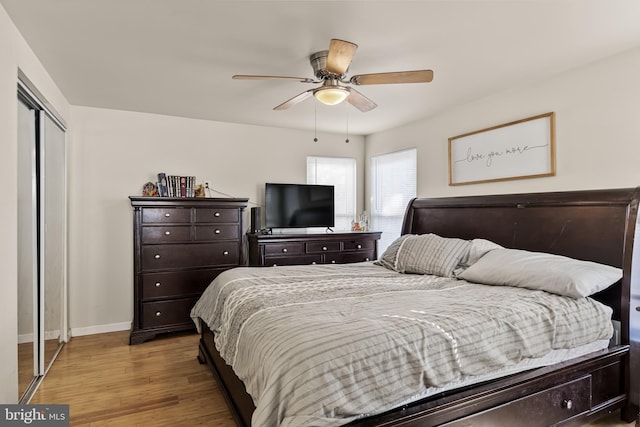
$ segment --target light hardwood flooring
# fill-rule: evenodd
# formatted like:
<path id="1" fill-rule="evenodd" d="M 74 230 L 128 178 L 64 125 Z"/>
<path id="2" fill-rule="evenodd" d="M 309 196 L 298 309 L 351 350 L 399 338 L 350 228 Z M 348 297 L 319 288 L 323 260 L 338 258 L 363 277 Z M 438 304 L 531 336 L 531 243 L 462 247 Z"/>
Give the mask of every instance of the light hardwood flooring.
<path id="1" fill-rule="evenodd" d="M 128 331 L 73 338 L 63 349 L 30 403 L 57 404 L 70 404 L 70 426 L 143 426 L 147 427 L 164 426 L 192 426 L 203 425 L 221 427 L 234 427 L 235 423 L 227 407 L 223 396 L 207 366 L 199 364 L 196 358 L 198 338 L 197 334 L 182 334 L 163 337 L 135 346 L 128 346 Z M 589 425 L 594 426 L 635 426 L 634 422 L 626 424 L 619 422 L 619 414 L 615 413 Z"/>
<path id="2" fill-rule="evenodd" d="M 33 344 L 31 341 L 26 343 L 18 344 L 18 390 L 20 395 L 22 395 L 29 385 L 34 377 Z"/>
<path id="3" fill-rule="evenodd" d="M 197 334 L 174 335 L 149 341 L 140 345 L 128 346 L 129 332 L 117 332 L 73 338 L 63 349 L 30 403 L 70 404 L 70 425 L 75 426 L 189 426 L 204 425 L 226 427 L 233 427 L 235 424 L 222 395 L 206 365 L 200 365 L 196 359 L 198 338 Z"/>
<path id="4" fill-rule="evenodd" d="M 34 378 L 34 360 L 33 349 L 34 347 L 32 342 L 28 342 L 26 343 L 18 344 L 18 390 L 20 395 L 22 395 Z M 45 366 L 48 366 L 50 362 L 54 357 L 60 342 L 58 339 L 45 340 L 45 349 L 44 353 L 45 361 Z"/>

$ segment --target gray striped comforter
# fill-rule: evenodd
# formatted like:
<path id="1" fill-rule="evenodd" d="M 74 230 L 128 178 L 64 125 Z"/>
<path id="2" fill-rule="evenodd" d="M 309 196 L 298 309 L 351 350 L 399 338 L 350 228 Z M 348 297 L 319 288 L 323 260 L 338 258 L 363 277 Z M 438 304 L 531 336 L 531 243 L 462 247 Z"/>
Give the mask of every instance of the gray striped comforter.
<path id="1" fill-rule="evenodd" d="M 369 263 L 265 268 L 238 268 L 224 272 L 212 283 L 192 310 L 193 319 L 201 318 L 215 333 L 216 348 L 244 383 L 256 406 L 252 422 L 254 426 L 334 426 L 344 424 L 358 417 L 391 409 L 422 390 L 513 365 L 524 359 L 543 356 L 552 349 L 571 348 L 599 339 L 608 339 L 612 334 L 610 309 L 591 299 L 574 299 L 526 289 L 473 284 L 463 281 L 427 275 L 400 274 Z"/>

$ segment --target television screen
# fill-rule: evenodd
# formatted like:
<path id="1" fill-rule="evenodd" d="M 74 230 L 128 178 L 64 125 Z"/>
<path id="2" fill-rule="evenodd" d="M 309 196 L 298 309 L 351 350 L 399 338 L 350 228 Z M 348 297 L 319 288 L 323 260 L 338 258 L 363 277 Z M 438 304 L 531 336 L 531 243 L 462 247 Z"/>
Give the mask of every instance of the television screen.
<path id="1" fill-rule="evenodd" d="M 267 229 L 276 228 L 322 227 L 334 227 L 334 186 L 301 184 L 286 184 L 266 183 L 265 188 L 265 220 Z"/>

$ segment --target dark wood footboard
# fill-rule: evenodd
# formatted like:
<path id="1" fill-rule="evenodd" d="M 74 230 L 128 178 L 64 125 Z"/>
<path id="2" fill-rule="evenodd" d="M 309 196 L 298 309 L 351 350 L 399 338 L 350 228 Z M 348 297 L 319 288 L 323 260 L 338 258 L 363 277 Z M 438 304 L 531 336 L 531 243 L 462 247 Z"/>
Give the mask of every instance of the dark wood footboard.
<path id="1" fill-rule="evenodd" d="M 613 349 L 549 367 L 536 369 L 448 394 L 441 397 L 431 398 L 371 419 L 367 419 L 351 424 L 363 427 L 387 425 L 417 426 L 434 425 L 451 427 L 481 425 L 491 426 L 506 425 L 532 426 L 571 425 L 579 426 L 607 412 L 626 407 L 627 399 L 622 382 L 625 360 L 628 356 L 628 346 L 621 346 Z"/>
<path id="2" fill-rule="evenodd" d="M 201 334 L 198 358 L 201 363 L 206 363 L 210 368 L 222 390 L 230 410 L 239 426 L 251 426 L 251 417 L 255 408 L 252 400 L 250 396 L 246 391 L 244 385 L 237 377 L 230 366 L 223 360 L 215 346 L 213 333 L 208 328 L 204 327 Z"/>

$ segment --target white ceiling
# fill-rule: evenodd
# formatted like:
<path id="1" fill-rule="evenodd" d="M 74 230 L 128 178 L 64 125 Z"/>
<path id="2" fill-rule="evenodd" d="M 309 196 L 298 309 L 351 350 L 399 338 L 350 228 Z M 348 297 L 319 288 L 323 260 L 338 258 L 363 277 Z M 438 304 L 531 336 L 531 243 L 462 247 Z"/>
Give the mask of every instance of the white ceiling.
<path id="1" fill-rule="evenodd" d="M 313 130 L 315 115 L 318 131 L 346 132 L 353 134 L 366 135 L 408 123 L 509 88 L 536 83 L 558 73 L 640 46 L 640 0 L 366 1 L 83 0 L 0 0 L 6 11 L 71 104 L 155 113 L 211 120 Z M 232 74 L 256 74 L 313 77 L 308 55 L 328 48 L 330 38 L 339 38 L 359 44 L 348 75 L 433 68 L 435 75 L 432 83 L 418 84 L 363 86 L 357 88 L 379 106 L 366 114 L 345 105 L 327 107 L 310 98 L 286 111 L 275 111 L 271 108 L 313 86 L 299 82 L 231 80 Z"/>

